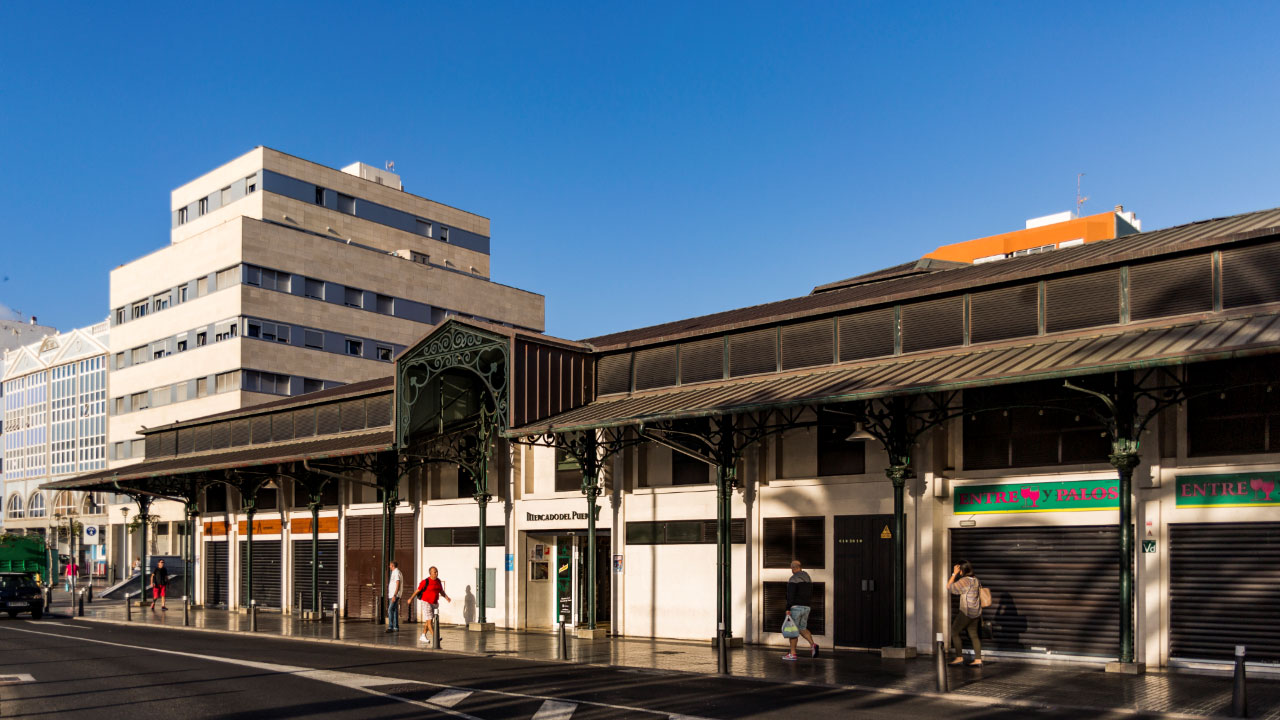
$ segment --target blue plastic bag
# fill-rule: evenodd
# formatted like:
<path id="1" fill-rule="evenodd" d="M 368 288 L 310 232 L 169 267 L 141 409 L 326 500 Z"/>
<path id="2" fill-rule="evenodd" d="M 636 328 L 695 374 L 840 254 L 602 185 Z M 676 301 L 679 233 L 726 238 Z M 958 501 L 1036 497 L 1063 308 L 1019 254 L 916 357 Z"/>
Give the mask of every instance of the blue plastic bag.
<path id="1" fill-rule="evenodd" d="M 785 616 L 785 617 L 781 630 L 783 637 L 789 639 L 799 637 L 799 629 L 789 614 Z"/>

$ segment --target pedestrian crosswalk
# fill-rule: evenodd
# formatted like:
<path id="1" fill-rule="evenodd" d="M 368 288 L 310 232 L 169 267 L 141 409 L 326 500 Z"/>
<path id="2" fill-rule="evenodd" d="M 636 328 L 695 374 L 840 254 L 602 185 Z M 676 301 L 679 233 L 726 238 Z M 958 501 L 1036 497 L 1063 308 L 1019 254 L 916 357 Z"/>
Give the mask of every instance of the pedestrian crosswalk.
<path id="1" fill-rule="evenodd" d="M 534 714 L 532 720 L 569 720 L 578 706 L 574 703 L 565 702 L 554 700 L 546 700 L 542 704 L 538 711 Z"/>
<path id="2" fill-rule="evenodd" d="M 453 688 L 448 688 L 432 696 L 427 700 L 430 704 L 437 705 L 444 707 L 452 708 L 463 700 L 472 695 L 472 692 Z"/>
<path id="3" fill-rule="evenodd" d="M 481 690 L 477 691 L 455 688 L 446 688 L 431 695 L 422 702 L 426 705 L 457 711 L 464 710 L 467 714 L 459 713 L 460 717 L 486 716 L 484 707 L 467 707 L 484 704 L 486 699 L 491 700 L 493 695 L 507 695 L 507 693 L 494 693 Z M 543 700 L 529 720 L 572 720 L 575 712 L 581 703 L 554 699 L 530 698 Z M 708 719 L 679 714 L 669 714 L 635 708 L 616 707 L 617 710 L 640 715 L 650 715 L 661 720 L 706 720 Z M 598 703 L 586 703 L 589 707 Z M 603 708 L 610 709 L 610 705 Z"/>

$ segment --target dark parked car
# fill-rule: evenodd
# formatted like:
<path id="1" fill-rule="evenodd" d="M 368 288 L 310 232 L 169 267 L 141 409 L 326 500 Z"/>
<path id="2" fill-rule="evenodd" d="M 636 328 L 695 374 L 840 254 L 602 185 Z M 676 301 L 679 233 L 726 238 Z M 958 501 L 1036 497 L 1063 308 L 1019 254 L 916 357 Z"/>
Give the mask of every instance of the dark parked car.
<path id="1" fill-rule="evenodd" d="M 44 612 L 44 603 L 42 591 L 32 576 L 27 573 L 5 572 L 0 574 L 0 609 L 7 613 L 10 617 L 14 617 L 20 613 L 30 613 L 33 619 L 41 619 Z"/>

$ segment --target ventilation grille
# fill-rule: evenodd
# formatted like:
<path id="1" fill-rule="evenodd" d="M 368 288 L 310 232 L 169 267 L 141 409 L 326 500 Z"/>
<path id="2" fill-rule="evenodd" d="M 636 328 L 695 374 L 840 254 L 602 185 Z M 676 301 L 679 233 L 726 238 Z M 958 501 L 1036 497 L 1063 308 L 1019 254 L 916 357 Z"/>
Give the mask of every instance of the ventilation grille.
<path id="1" fill-rule="evenodd" d="M 388 395 L 366 399 L 367 421 L 367 427 L 381 427 L 391 425 L 392 396 Z"/>
<path id="2" fill-rule="evenodd" d="M 963 296 L 957 296 L 902 306 L 902 348 L 904 353 L 961 345 L 963 341 Z"/>
<path id="3" fill-rule="evenodd" d="M 163 456 L 171 456 L 176 454 L 177 435 L 176 431 L 170 431 L 159 434 L 159 454 Z"/>
<path id="4" fill-rule="evenodd" d="M 1222 252 L 1222 304 L 1225 309 L 1280 301 L 1280 254 L 1280 245 L 1266 245 L 1227 250 Z"/>
<path id="5" fill-rule="evenodd" d="M 317 408 L 317 435 L 324 435 L 333 434 L 339 432 L 340 427 L 339 422 L 339 407 L 335 404 L 330 404 Z"/>
<path id="6" fill-rule="evenodd" d="M 635 352 L 635 382 L 637 390 L 674 386 L 676 382 L 676 346 L 671 346 L 642 350 Z"/>
<path id="7" fill-rule="evenodd" d="M 340 404 L 341 424 L 341 431 L 346 432 L 365 428 L 366 418 L 363 399 L 345 401 Z"/>
<path id="8" fill-rule="evenodd" d="M 597 363 L 597 386 L 601 395 L 630 392 L 631 360 L 631 353 L 622 353 L 624 354 L 611 355 L 600 358 Z"/>
<path id="9" fill-rule="evenodd" d="M 979 343 L 1019 337 L 1034 336 L 1038 334 L 1038 285 L 1033 284 L 977 293 L 971 296 L 970 338 L 972 343 Z"/>
<path id="10" fill-rule="evenodd" d="M 182 429 L 178 431 L 178 443 L 177 452 L 180 454 L 188 454 L 194 451 L 195 441 L 195 434 L 201 429 L 197 428 L 190 428 L 186 429 Z"/>
<path id="11" fill-rule="evenodd" d="M 277 413 L 272 416 L 272 437 L 273 441 L 289 440 L 294 438 L 293 423 L 294 418 L 293 413 Z"/>
<path id="12" fill-rule="evenodd" d="M 316 426 L 316 410 L 312 408 L 298 410 L 293 413 L 294 417 L 293 421 L 295 438 L 303 438 L 315 436 Z"/>
<path id="13" fill-rule="evenodd" d="M 1207 254 L 1133 266 L 1129 270 L 1129 304 L 1131 321 L 1212 310 L 1212 277 L 1211 256 Z"/>
<path id="14" fill-rule="evenodd" d="M 247 420 L 237 420 L 231 421 L 231 446 L 236 447 L 250 444 L 250 432 L 249 421 Z"/>
<path id="15" fill-rule="evenodd" d="M 1120 287 L 1118 269 L 1047 280 L 1046 285 L 1046 332 L 1060 332 L 1082 328 L 1115 324 L 1120 321 Z"/>
<path id="16" fill-rule="evenodd" d="M 680 345 L 680 383 L 685 384 L 724 379 L 724 340 L 721 336 L 688 342 Z"/>
<path id="17" fill-rule="evenodd" d="M 783 326 L 781 330 L 782 370 L 788 370 L 829 364 L 834 361 L 835 328 L 833 319 L 825 319 L 798 324 Z"/>
<path id="18" fill-rule="evenodd" d="M 839 346 L 840 362 L 846 362 L 853 360 L 893 355 L 894 351 L 894 308 L 885 308 L 842 317 L 838 321 Z"/>
<path id="19" fill-rule="evenodd" d="M 256 417 L 251 419 L 251 443 L 258 444 L 268 442 L 272 439 L 271 434 L 271 416 L 266 416 Z"/>
<path id="20" fill-rule="evenodd" d="M 211 426 L 200 426 L 191 430 L 193 441 L 193 445 L 190 452 L 201 452 L 211 449 Z"/>
<path id="21" fill-rule="evenodd" d="M 211 426 L 211 449 L 222 449 L 230 446 L 230 422 L 221 422 Z"/>
<path id="22" fill-rule="evenodd" d="M 777 371 L 777 329 L 771 327 L 729 336 L 730 377 L 735 377 Z"/>

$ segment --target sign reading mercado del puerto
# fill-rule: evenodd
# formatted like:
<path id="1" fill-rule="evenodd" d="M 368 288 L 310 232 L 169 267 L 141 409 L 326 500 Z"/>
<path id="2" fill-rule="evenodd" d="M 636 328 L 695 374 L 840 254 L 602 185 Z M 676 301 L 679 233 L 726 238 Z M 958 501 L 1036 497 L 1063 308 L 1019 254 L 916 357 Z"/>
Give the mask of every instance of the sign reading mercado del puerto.
<path id="1" fill-rule="evenodd" d="M 1176 507 L 1183 508 L 1255 507 L 1280 506 L 1280 489 L 1277 482 L 1280 477 L 1280 472 L 1258 472 L 1252 473 L 1188 476 L 1179 476 L 1177 480 Z"/>
<path id="2" fill-rule="evenodd" d="M 953 494 L 953 513 L 958 514 L 978 514 L 1082 511 L 1119 509 L 1119 482 L 1117 478 L 1097 480 L 977 485 L 955 487 Z"/>

